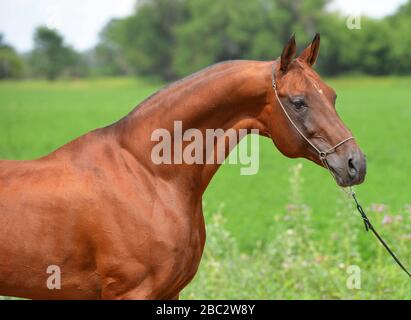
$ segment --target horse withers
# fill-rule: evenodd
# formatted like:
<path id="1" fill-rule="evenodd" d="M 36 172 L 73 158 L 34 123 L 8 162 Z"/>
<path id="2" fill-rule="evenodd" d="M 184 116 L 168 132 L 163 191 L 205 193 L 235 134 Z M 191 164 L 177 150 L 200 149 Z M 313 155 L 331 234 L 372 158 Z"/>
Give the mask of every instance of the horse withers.
<path id="1" fill-rule="evenodd" d="M 205 241 L 205 228 L 202 210 L 202 195 L 221 163 L 211 161 L 203 163 L 154 163 L 150 155 L 156 144 L 151 138 L 154 130 L 162 128 L 172 133 L 175 121 L 181 121 L 183 131 L 194 128 L 203 133 L 208 129 L 258 130 L 259 134 L 271 138 L 279 150 L 288 157 L 302 157 L 329 168 L 340 186 L 349 186 L 363 182 L 365 174 L 365 159 L 356 142 L 342 121 L 335 110 L 336 92 L 325 83 L 313 69 L 319 50 L 320 39 L 317 35 L 311 44 L 295 59 L 296 47 L 294 36 L 287 42 L 280 58 L 274 61 L 234 61 L 217 64 L 169 86 L 143 102 L 125 117 L 110 126 L 89 132 L 42 158 L 30 161 L 0 160 L 0 294 L 35 299 L 175 299 L 196 273 L 202 254 Z M 49 286 L 50 268 L 59 273 L 60 286 Z M 329 150 L 341 142 L 345 142 L 329 152 L 325 164 L 316 150 Z M 227 154 L 233 146 L 226 145 Z M 210 145 L 204 140 L 203 149 Z"/>

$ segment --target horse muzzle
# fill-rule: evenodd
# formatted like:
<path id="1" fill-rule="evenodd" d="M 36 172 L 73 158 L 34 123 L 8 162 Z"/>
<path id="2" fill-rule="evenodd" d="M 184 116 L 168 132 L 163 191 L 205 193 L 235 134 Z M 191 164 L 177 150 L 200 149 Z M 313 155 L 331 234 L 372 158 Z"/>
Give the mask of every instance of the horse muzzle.
<path id="1" fill-rule="evenodd" d="M 335 177 L 337 184 L 342 187 L 347 187 L 360 184 L 364 181 L 366 173 L 366 161 L 365 156 L 360 149 L 356 148 L 347 151 L 346 155 L 333 157 L 329 157 L 327 160 L 329 166 Z"/>

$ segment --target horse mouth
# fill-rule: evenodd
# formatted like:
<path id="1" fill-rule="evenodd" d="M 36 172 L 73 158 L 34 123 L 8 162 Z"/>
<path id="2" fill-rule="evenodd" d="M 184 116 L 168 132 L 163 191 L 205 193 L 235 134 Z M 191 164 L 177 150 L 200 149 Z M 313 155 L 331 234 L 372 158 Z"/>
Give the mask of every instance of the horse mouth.
<path id="1" fill-rule="evenodd" d="M 354 178 L 348 178 L 345 176 L 341 176 L 337 174 L 334 173 L 334 176 L 337 183 L 340 187 L 349 187 L 363 183 L 365 179 L 365 173 L 353 179 Z"/>

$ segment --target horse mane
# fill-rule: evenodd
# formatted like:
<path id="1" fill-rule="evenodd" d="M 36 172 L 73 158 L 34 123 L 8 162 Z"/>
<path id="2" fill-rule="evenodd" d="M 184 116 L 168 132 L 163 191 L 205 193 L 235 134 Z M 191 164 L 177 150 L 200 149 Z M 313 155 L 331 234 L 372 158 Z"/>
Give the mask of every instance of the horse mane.
<path id="1" fill-rule="evenodd" d="M 229 60 L 216 63 L 189 75 L 168 84 L 152 94 L 137 105 L 129 114 L 129 115 L 141 109 L 145 106 L 150 104 L 154 100 L 161 97 L 161 95 L 166 94 L 173 90 L 177 90 L 181 88 L 186 88 L 190 84 L 194 84 L 195 80 L 201 79 L 201 81 L 206 81 L 213 75 L 217 72 L 227 70 L 227 67 L 236 66 L 246 63 L 251 61 L 243 60 Z"/>

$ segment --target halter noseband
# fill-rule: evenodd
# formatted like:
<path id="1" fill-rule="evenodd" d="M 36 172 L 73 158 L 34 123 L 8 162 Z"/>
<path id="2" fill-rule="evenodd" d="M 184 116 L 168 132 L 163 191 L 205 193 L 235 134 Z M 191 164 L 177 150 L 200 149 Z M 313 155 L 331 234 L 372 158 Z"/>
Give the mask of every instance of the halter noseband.
<path id="1" fill-rule="evenodd" d="M 273 63 L 272 70 L 272 87 L 274 91 L 279 104 L 287 118 L 296 130 L 301 136 L 318 154 L 319 158 L 323 164 L 331 173 L 334 177 L 334 175 L 330 169 L 326 160 L 327 156 L 335 151 L 336 149 L 347 141 L 355 139 L 353 136 L 346 138 L 330 148 L 325 151 L 322 151 L 310 141 L 298 127 L 294 121 L 292 120 L 281 101 L 278 95 L 277 88 L 277 84 L 275 78 L 275 66 Z"/>

